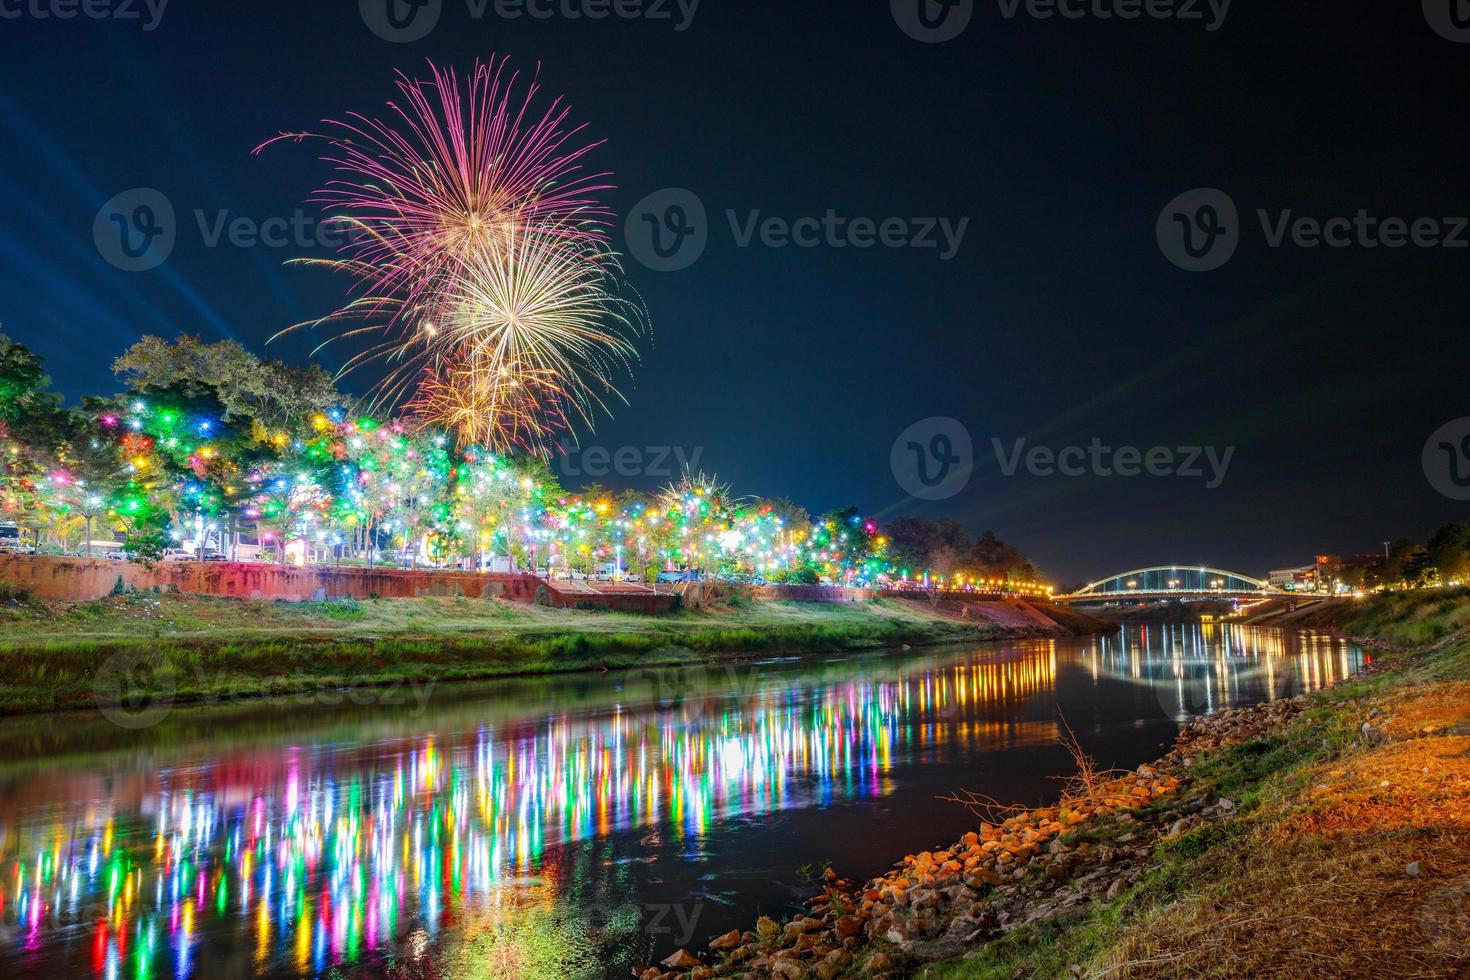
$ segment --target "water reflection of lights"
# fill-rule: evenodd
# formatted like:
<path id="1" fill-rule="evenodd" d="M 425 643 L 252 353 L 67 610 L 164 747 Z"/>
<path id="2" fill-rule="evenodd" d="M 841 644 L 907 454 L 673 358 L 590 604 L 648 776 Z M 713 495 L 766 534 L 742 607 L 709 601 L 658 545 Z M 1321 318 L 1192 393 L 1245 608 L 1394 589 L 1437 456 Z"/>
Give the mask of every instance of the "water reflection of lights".
<path id="1" fill-rule="evenodd" d="M 92 973 L 108 979 L 204 974 L 212 944 L 248 950 L 255 970 L 318 974 L 393 946 L 410 959 L 426 953 L 447 923 L 465 924 L 465 913 L 524 912 L 528 890 L 542 911 L 555 889 L 555 870 L 541 860 L 548 847 L 635 829 L 681 835 L 694 847 L 712 823 L 731 816 L 880 795 L 895 757 L 957 733 L 1005 741 L 1013 707 L 1054 688 L 1058 660 L 1054 645 L 1040 642 L 1005 660 L 963 656 L 937 667 L 820 685 L 776 683 L 734 698 L 719 690 L 670 712 L 643 705 L 460 734 L 391 741 L 344 754 L 328 746 L 289 749 L 161 771 L 142 800 L 60 799 L 43 819 L 33 813 L 0 824 L 0 913 L 13 925 L 0 955 L 23 963 L 60 944 L 69 958 L 85 932 Z M 539 951 L 501 942 L 495 954 L 501 964 L 534 962 Z"/>
<path id="2" fill-rule="evenodd" d="M 1084 654 L 1094 679 L 1106 676 L 1154 688 L 1167 715 L 1180 720 L 1238 705 L 1314 692 L 1356 673 L 1364 663 L 1361 652 L 1343 640 L 1322 635 L 1253 629 L 1236 624 L 1203 624 L 1133 627 L 1096 639 Z"/>

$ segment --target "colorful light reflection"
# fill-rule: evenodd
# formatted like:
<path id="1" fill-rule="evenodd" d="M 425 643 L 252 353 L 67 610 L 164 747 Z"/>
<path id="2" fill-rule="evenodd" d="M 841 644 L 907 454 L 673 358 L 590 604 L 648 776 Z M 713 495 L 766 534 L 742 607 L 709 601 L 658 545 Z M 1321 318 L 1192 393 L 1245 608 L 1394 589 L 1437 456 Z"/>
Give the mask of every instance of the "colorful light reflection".
<path id="1" fill-rule="evenodd" d="M 5 828 L 3 914 L 15 916 L 18 944 L 32 952 L 72 930 L 90 928 L 93 972 L 107 978 L 193 975 L 202 967 L 197 935 L 205 922 L 247 929 L 256 969 L 311 974 L 359 962 L 370 951 L 432 943 L 441 927 L 467 910 L 493 908 L 506 885 L 549 874 L 541 859 L 549 846 L 643 829 L 698 840 L 718 821 L 732 816 L 880 795 L 897 746 L 932 739 L 934 723 L 972 723 L 976 710 L 1022 700 L 1052 687 L 1056 654 L 1043 644 L 1024 657 L 992 663 L 977 658 L 896 680 L 761 690 L 742 696 L 680 696 L 676 707 L 617 708 L 588 717 L 557 716 L 539 724 L 379 745 L 370 765 L 355 767 L 327 749 L 292 749 L 283 756 L 164 771 L 133 812 L 91 805 L 54 823 Z M 647 695 L 646 674 L 630 678 L 629 696 Z"/>
<path id="2" fill-rule="evenodd" d="M 192 977 L 221 972 L 319 975 L 335 967 L 376 970 L 390 951 L 399 963 L 459 955 L 475 936 L 494 935 L 489 953 L 476 952 L 477 973 L 516 975 L 557 970 L 546 936 L 525 927 L 529 916 L 553 910 L 574 882 L 552 855 L 565 845 L 629 834 L 675 840 L 695 859 L 717 827 L 739 817 L 878 797 L 894 792 L 894 779 L 947 745 L 988 752 L 1048 743 L 1054 735 L 1059 669 L 1096 679 L 1154 688 L 1167 717 L 1178 689 L 1208 710 L 1315 688 L 1356 670 L 1359 654 L 1335 640 L 1294 641 L 1215 628 L 1126 632 L 1069 648 L 1043 642 L 913 663 L 891 659 L 878 669 L 812 667 L 792 674 L 748 665 L 709 675 L 647 671 L 621 677 L 598 706 L 476 727 L 461 714 L 438 731 L 357 743 L 319 741 L 197 758 L 139 777 L 135 766 L 99 779 L 94 771 L 35 779 L 0 820 L 0 967 L 58 975 L 61 965 L 107 978 Z"/>

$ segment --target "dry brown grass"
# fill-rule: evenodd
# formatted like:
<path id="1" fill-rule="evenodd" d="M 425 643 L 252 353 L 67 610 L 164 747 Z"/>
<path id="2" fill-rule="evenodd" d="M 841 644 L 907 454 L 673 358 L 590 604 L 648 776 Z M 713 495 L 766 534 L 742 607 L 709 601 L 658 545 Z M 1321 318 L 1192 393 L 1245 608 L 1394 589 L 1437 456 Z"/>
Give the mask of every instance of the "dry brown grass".
<path id="1" fill-rule="evenodd" d="M 1100 806 L 1119 803 L 1119 797 L 1128 798 L 1134 785 L 1123 781 L 1134 775 L 1126 770 L 1101 770 L 1093 757 L 1087 754 L 1065 717 L 1059 716 L 1056 742 L 1066 750 L 1077 770 L 1072 776 L 1054 777 L 1064 782 L 1058 805 L 1061 811 L 1081 810 L 1089 814 Z M 1030 812 L 1032 808 L 1024 804 L 1006 804 L 986 795 L 966 790 L 953 795 L 939 797 L 941 801 L 962 804 L 987 824 L 1002 824 L 1015 817 Z"/>
<path id="2" fill-rule="evenodd" d="M 1426 690 L 1409 692 L 1381 700 L 1378 705 L 1386 713 L 1387 719 L 1382 727 L 1390 736 L 1403 737 L 1451 732 L 1470 735 L 1470 682 L 1439 684 Z"/>
<path id="3" fill-rule="evenodd" d="M 1211 880 L 1182 900 L 1151 913 L 1129 928 L 1101 965 L 1100 975 L 1139 977 L 1163 976 L 1405 978 L 1470 977 L 1470 736 L 1421 737 L 1365 749 L 1312 771 L 1306 789 L 1277 798 L 1256 814 L 1241 846 L 1214 848 L 1226 851 Z M 1416 690 L 1384 701 L 1384 713 L 1416 733 L 1465 711 L 1467 684 Z"/>
<path id="4" fill-rule="evenodd" d="M 1077 772 L 1065 778 L 1060 804 L 1065 810 L 1079 807 L 1096 808 L 1118 792 L 1117 782 L 1130 774 L 1123 770 L 1100 770 L 1094 758 L 1086 753 L 1071 726 L 1062 717 L 1058 741 L 1071 757 Z"/>

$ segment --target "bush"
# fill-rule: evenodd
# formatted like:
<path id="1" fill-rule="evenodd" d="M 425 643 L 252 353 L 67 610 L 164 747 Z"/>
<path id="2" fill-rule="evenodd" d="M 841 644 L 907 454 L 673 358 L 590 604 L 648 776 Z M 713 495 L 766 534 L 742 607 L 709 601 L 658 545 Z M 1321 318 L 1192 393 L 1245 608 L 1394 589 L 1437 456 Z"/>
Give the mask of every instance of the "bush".
<path id="1" fill-rule="evenodd" d="M 8 579 L 0 579 L 0 601 L 27 602 L 30 598 L 29 590 Z"/>

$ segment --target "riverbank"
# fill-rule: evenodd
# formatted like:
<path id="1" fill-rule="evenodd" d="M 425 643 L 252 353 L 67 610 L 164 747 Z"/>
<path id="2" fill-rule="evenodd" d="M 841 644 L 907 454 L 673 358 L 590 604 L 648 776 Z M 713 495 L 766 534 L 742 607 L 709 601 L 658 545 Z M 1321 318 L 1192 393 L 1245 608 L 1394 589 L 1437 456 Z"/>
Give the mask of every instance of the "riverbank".
<path id="1" fill-rule="evenodd" d="M 683 950 L 640 975 L 653 978 L 903 976 L 944 978 L 1257 976 L 1436 977 L 1470 975 L 1470 626 L 1470 591 L 1386 596 L 1345 607 L 1319 627 L 1364 637 L 1384 651 L 1366 674 L 1315 695 L 1222 713 L 1190 724 L 1166 758 L 1127 774 L 1091 773 L 1086 759 L 1055 807 L 992 816 L 952 846 L 905 857 L 893 871 L 858 887 L 830 870 L 808 913 L 784 923 L 762 918 L 752 929 L 715 938 L 704 961 Z"/>
<path id="2" fill-rule="evenodd" d="M 0 603 L 0 715 L 86 709 L 113 703 L 135 706 L 162 699 L 183 704 L 421 681 L 438 682 L 568 672 L 715 663 L 761 655 L 999 640 L 1070 633 L 1071 628 L 996 615 L 997 619 L 956 620 L 917 603 L 893 601 L 829 604 L 752 600 L 735 594 L 709 608 L 657 616 L 556 609 L 494 599 L 443 598 L 285 603 L 143 592 L 114 596 L 93 602 L 47 603 L 12 596 Z"/>

